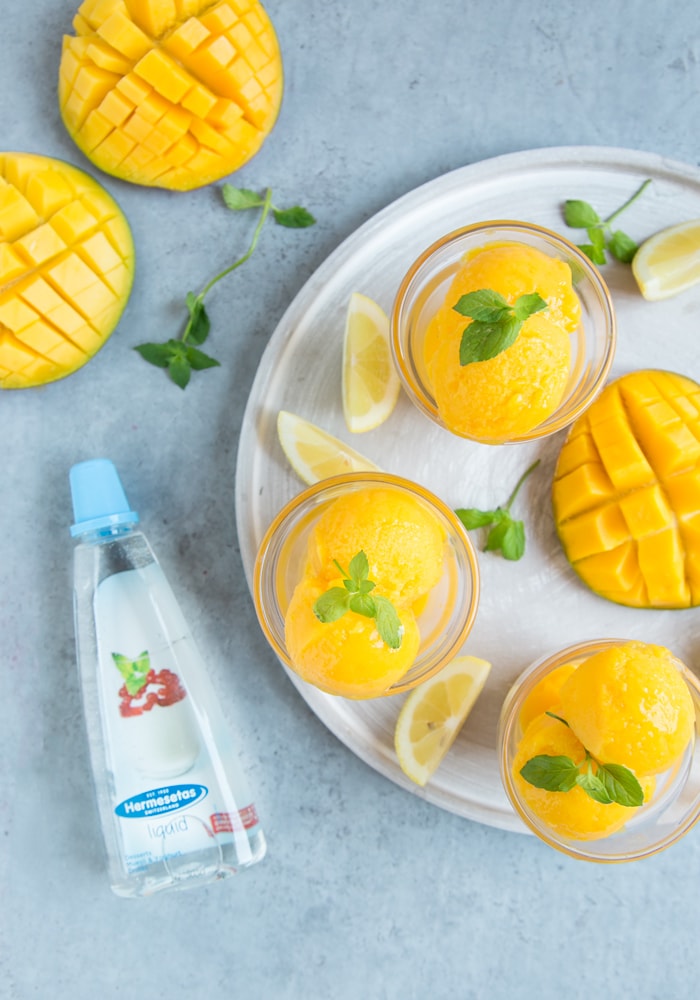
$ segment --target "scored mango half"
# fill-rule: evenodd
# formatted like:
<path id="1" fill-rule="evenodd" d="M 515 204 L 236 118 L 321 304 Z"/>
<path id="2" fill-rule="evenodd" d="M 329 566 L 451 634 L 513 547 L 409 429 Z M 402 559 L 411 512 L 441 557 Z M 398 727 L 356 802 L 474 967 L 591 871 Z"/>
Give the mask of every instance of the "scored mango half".
<path id="1" fill-rule="evenodd" d="M 134 248 L 129 226 L 119 207 L 105 189 L 83 171 L 61 161 L 35 154 L 1 153 L 0 158 L 0 388 L 26 388 L 62 378 L 85 364 L 103 345 L 116 326 L 130 294 L 134 270 Z"/>
<path id="2" fill-rule="evenodd" d="M 185 191 L 206 185 L 238 169 L 256 153 L 276 121 L 282 97 L 283 77 L 280 50 L 272 24 L 258 0 L 84 0 L 73 21 L 76 36 L 65 36 L 59 74 L 59 105 L 66 128 L 85 155 L 102 170 L 132 183 Z"/>
<path id="3" fill-rule="evenodd" d="M 556 464 L 552 495 L 556 528 L 567 558 L 584 583 L 601 596 L 619 604 L 640 608 L 684 608 L 700 605 L 700 385 L 683 375 L 657 370 L 641 370 L 624 375 L 611 384 L 572 427 Z"/>

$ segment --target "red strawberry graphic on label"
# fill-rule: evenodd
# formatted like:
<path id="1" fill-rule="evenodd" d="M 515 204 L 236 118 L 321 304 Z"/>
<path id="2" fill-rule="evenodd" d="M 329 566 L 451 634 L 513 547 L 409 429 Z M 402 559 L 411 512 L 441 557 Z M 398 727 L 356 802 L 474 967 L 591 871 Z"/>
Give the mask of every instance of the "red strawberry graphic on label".
<path id="1" fill-rule="evenodd" d="M 157 705 L 165 707 L 175 704 L 186 697 L 186 691 L 175 673 L 167 669 L 163 669 L 156 673 L 150 666 L 150 658 L 148 652 L 144 650 L 134 661 L 119 653 L 112 653 L 113 660 L 125 681 L 118 693 L 120 700 L 119 712 L 122 717 L 138 716 L 150 711 Z"/>

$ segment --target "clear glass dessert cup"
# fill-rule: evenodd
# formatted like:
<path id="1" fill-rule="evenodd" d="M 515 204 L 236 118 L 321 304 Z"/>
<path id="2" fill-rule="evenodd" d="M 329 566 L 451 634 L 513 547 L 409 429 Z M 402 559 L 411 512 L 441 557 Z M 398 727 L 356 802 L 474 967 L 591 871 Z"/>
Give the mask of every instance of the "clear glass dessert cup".
<path id="1" fill-rule="evenodd" d="M 450 508 L 425 488 L 406 479 L 391 474 L 363 472 L 347 474 L 326 479 L 308 488 L 292 499 L 279 513 L 269 527 L 260 544 L 254 569 L 253 596 L 257 617 L 271 647 L 286 666 L 296 672 L 285 643 L 285 615 L 295 588 L 303 576 L 306 563 L 309 537 L 314 525 L 331 503 L 344 494 L 374 486 L 387 487 L 407 493 L 427 509 L 444 528 L 446 540 L 442 577 L 429 594 L 424 606 L 416 614 L 421 640 L 417 656 L 406 673 L 377 696 L 391 695 L 406 691 L 433 676 L 459 652 L 475 621 L 479 597 L 479 569 L 475 550 L 460 520 Z"/>
<path id="2" fill-rule="evenodd" d="M 548 417 L 529 431 L 503 439 L 484 439 L 482 443 L 497 444 L 530 441 L 550 435 L 568 426 L 591 404 L 603 387 L 612 365 L 616 343 L 616 326 L 614 308 L 608 288 L 596 267 L 577 247 L 559 235 L 537 225 L 519 221 L 497 220 L 471 225 L 448 233 L 428 247 L 409 268 L 398 289 L 391 316 L 391 344 L 394 361 L 404 388 L 411 402 L 431 420 L 459 436 L 478 441 L 482 439 L 458 433 L 447 426 L 440 415 L 424 360 L 424 343 L 429 322 L 445 300 L 453 280 L 463 263 L 466 254 L 492 243 L 516 243 L 525 244 L 568 263 L 572 271 L 574 287 L 581 304 L 581 323 L 571 338 L 571 360 L 568 380 L 560 403 Z"/>
<path id="3" fill-rule="evenodd" d="M 690 669 L 677 659 L 676 665 L 687 685 L 695 710 L 695 726 L 693 738 L 678 761 L 668 771 L 656 776 L 656 788 L 649 802 L 635 810 L 624 827 L 599 839 L 579 840 L 567 837 L 552 829 L 528 807 L 523 800 L 513 779 L 513 764 L 523 732 L 520 722 L 521 711 L 528 696 L 547 675 L 566 664 L 578 665 L 589 657 L 611 646 L 623 645 L 628 639 L 602 639 L 573 645 L 534 662 L 516 680 L 504 700 L 498 725 L 498 750 L 501 779 L 512 806 L 529 829 L 550 846 L 576 859 L 602 863 L 614 863 L 632 861 L 653 855 L 669 847 L 683 837 L 700 820 L 700 743 L 696 738 L 700 725 L 700 681 Z"/>

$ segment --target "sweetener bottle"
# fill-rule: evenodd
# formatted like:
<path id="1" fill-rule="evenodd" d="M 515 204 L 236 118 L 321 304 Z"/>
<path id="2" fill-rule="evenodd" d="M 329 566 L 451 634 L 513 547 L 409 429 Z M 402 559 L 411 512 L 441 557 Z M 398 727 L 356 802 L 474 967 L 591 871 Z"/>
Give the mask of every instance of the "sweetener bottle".
<path id="1" fill-rule="evenodd" d="M 142 896 L 169 889 L 186 888 L 228 877 L 262 860 L 266 844 L 252 797 L 203 661 L 170 586 L 144 534 L 135 527 L 140 518 L 130 507 L 115 466 L 105 458 L 77 464 L 69 471 L 75 522 L 70 532 L 77 541 L 74 557 L 74 603 L 76 642 L 89 747 L 112 889 L 119 896 Z"/>

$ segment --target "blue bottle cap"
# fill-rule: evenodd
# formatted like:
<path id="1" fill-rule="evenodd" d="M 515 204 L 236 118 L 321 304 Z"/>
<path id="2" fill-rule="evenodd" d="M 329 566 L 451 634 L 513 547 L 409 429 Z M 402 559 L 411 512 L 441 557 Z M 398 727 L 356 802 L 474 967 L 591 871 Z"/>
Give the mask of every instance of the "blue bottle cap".
<path id="1" fill-rule="evenodd" d="M 69 475 L 75 523 L 70 527 L 72 537 L 88 532 L 120 525 L 138 522 L 139 518 L 137 513 L 131 510 L 116 468 L 110 459 L 95 459 L 78 463 L 71 468 Z"/>

